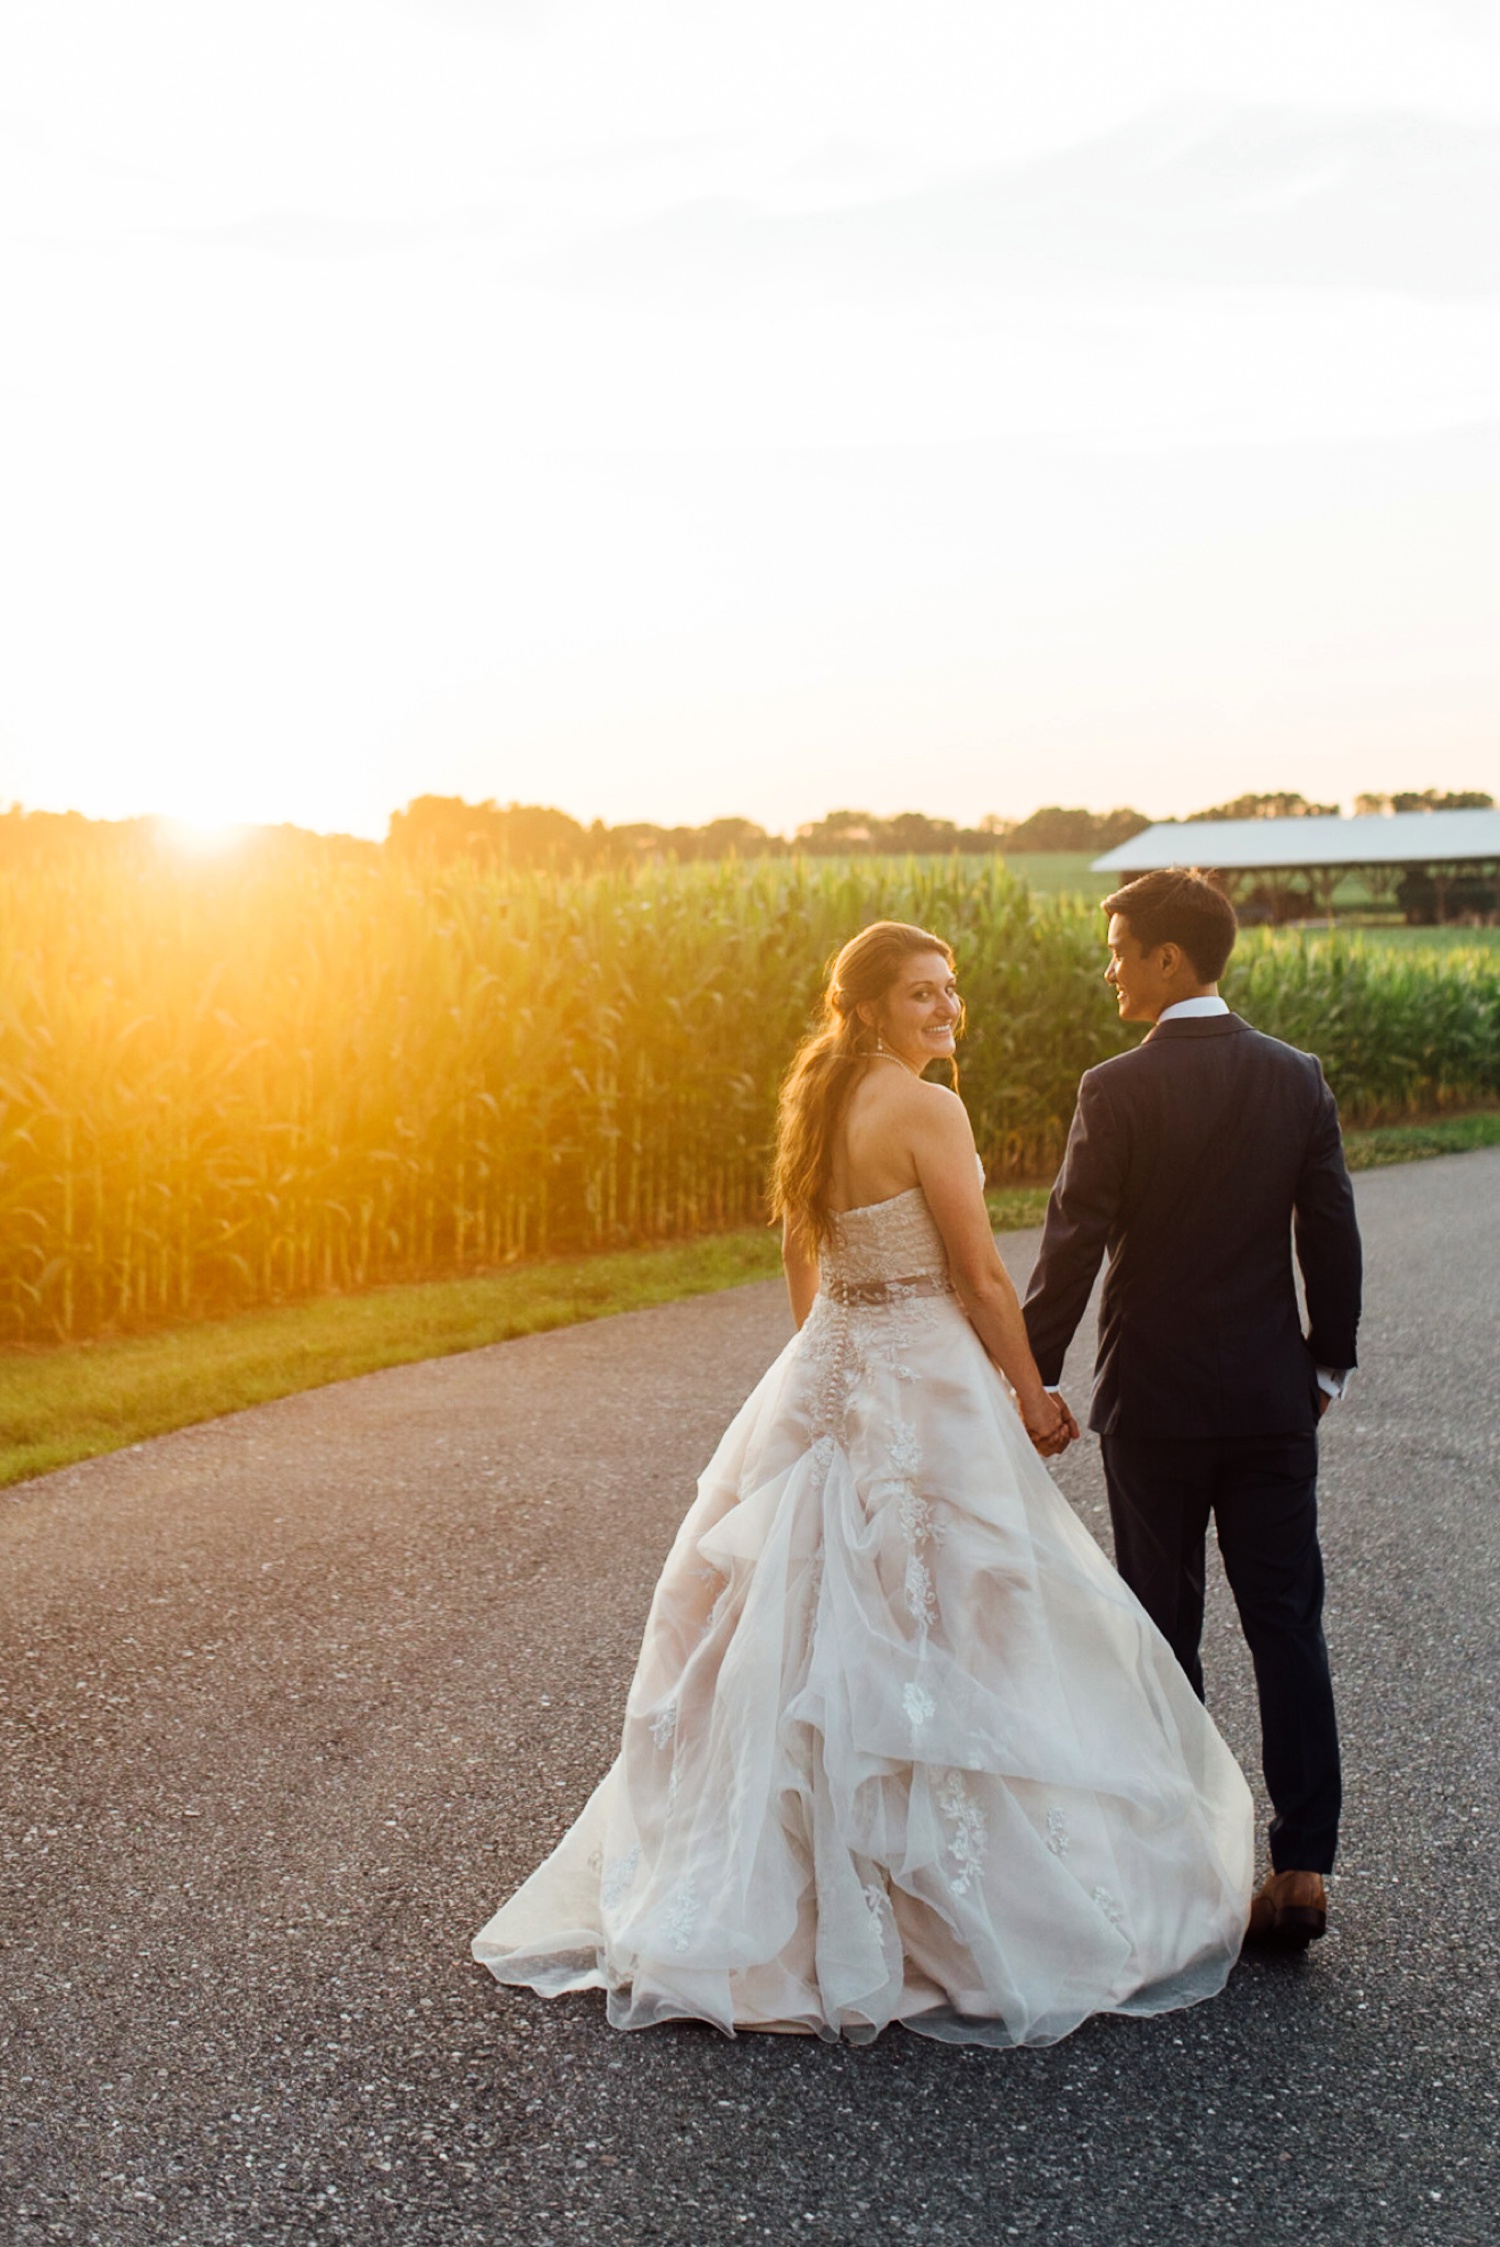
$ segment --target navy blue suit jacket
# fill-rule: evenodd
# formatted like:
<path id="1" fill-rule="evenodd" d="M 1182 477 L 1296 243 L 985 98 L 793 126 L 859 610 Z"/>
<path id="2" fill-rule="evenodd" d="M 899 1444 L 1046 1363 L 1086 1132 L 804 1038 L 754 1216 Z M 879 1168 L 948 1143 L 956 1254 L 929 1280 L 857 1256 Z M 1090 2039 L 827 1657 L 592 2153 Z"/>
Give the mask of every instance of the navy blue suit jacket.
<path id="1" fill-rule="evenodd" d="M 1023 1311 L 1042 1379 L 1055 1386 L 1103 1256 L 1108 1252 L 1089 1425 L 1101 1432 L 1156 1439 L 1303 1433 L 1318 1419 L 1317 1367 L 1353 1368 L 1361 1283 L 1361 1249 L 1335 1103 L 1316 1058 L 1256 1031 L 1233 1013 L 1159 1023 L 1139 1047 L 1086 1072 Z M 1309 1331 L 1303 1332 L 1292 1262 L 1294 1243 L 1306 1299 Z"/>

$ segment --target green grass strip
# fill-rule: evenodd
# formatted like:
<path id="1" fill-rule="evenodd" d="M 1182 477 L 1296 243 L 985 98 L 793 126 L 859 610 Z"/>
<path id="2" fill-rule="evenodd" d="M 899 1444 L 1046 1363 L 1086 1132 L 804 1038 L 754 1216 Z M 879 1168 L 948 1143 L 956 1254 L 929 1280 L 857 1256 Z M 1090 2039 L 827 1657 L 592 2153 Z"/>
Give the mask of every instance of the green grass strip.
<path id="1" fill-rule="evenodd" d="M 151 1335 L 40 1351 L 0 1352 L 0 1488 L 191 1424 L 346 1378 L 776 1276 L 780 1272 L 779 1241 L 770 1229 L 755 1229 L 689 1243 L 528 1265 L 479 1278 L 402 1285 L 203 1322 Z M 987 1197 L 997 1230 L 1040 1223 L 1046 1189 L 1022 1188 Z"/>
<path id="2" fill-rule="evenodd" d="M 1362 1170 L 1500 1145 L 1500 1111 L 1485 1111 L 1418 1123 L 1354 1130 L 1345 1133 L 1346 1157 L 1351 1170 Z"/>
<path id="3" fill-rule="evenodd" d="M 685 1244 L 528 1265 L 478 1278 L 401 1285 L 210 1320 L 141 1337 L 0 1355 L 0 1486 L 207 1419 L 357 1375 L 741 1284 L 777 1272 L 780 1260 L 774 1236 L 757 1230 Z"/>
<path id="4" fill-rule="evenodd" d="M 403 1285 L 204 1322 L 147 1336 L 35 1351 L 0 1352 L 0 1488 L 217 1416 L 359 1375 L 771 1277 L 781 1269 L 776 1234 L 761 1228 L 683 1244 L 523 1266 L 485 1277 Z M 1500 1112 L 1348 1134 L 1350 1166 L 1360 1168 L 1500 1144 Z M 1020 1187 L 987 1194 L 987 1207 L 997 1232 L 1038 1226 L 1046 1212 L 1046 1187 Z"/>

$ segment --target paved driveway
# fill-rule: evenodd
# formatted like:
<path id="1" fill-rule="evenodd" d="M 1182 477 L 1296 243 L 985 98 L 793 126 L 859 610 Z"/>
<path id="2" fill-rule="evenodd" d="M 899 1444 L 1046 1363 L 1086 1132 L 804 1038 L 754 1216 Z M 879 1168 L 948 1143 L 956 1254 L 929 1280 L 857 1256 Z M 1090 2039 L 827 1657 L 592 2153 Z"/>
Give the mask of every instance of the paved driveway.
<path id="1" fill-rule="evenodd" d="M 1352 1787 L 1332 1933 L 1305 1961 L 1245 1964 L 1215 2004 L 1155 2022 L 1098 2021 L 1053 2050 L 999 2055 L 941 2047 L 895 2032 L 867 2051 L 677 2027 L 620 2038 L 588 1999 L 553 2005 L 501 1990 L 467 1960 L 469 1934 L 556 1839 L 609 1759 L 648 1594 L 697 1469 L 787 1327 L 778 1288 L 761 1286 L 385 1374 L 266 1407 L 27 1485 L 0 1500 L 0 1849 L 0 2238 L 10 2241 L 296 2243 L 902 2241 L 1474 2246 L 1500 2238 L 1496 2034 L 1500 2025 L 1496 1591 L 1500 1589 L 1500 1150 L 1367 1175 L 1358 1184 L 1372 1267 L 1366 1367 L 1324 1446 L 1331 1623 Z M 1211 1619 L 1210 1696 L 1241 1759 L 1255 1768 L 1248 1669 L 1219 1597 Z M 1069 1497 L 1102 1527 L 1098 1449 L 1087 1443 L 1062 1466 Z M 1014 1236 L 1006 1252 L 1024 1273 L 1035 1236 Z"/>

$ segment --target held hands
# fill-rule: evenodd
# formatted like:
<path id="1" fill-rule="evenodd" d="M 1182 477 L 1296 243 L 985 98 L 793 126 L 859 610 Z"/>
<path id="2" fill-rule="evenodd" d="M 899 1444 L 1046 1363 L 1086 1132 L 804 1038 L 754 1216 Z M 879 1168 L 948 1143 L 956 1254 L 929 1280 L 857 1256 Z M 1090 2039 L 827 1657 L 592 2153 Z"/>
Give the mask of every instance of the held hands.
<path id="1" fill-rule="evenodd" d="M 1038 1399 L 1022 1408 L 1023 1422 L 1035 1448 L 1043 1458 L 1059 1456 L 1081 1434 L 1076 1420 L 1059 1392 L 1043 1391 Z"/>

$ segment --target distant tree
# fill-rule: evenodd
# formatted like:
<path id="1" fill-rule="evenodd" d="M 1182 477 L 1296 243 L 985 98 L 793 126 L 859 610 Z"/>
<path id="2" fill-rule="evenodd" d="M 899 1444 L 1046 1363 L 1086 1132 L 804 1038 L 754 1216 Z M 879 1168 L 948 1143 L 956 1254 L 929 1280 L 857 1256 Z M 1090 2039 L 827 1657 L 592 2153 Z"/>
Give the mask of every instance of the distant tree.
<path id="1" fill-rule="evenodd" d="M 1387 800 L 1391 810 L 1398 813 L 1407 812 L 1450 811 L 1494 808 L 1494 796 L 1483 791 L 1440 791 L 1428 789 L 1423 791 L 1394 793 Z"/>
<path id="2" fill-rule="evenodd" d="M 742 858 L 761 856 L 786 848 L 782 838 L 772 835 L 757 823 L 742 817 L 724 817 L 712 821 L 697 831 L 697 856 L 706 859 L 719 859 L 732 854 Z"/>
<path id="3" fill-rule="evenodd" d="M 460 798 L 424 795 L 390 817 L 386 846 L 398 857 L 435 859 L 444 863 L 465 857 L 480 863 L 510 863 L 525 865 L 590 863 L 598 854 L 597 840 L 573 817 L 553 807 L 512 803 L 500 808 L 491 799 L 474 806 Z"/>
<path id="4" fill-rule="evenodd" d="M 1112 848 L 1153 824 L 1146 815 L 1125 807 L 1106 813 L 1095 813 L 1084 809 L 1052 806 L 1040 808 L 1027 819 L 1011 827 L 1002 841 L 1005 853 L 1102 851 Z"/>
<path id="5" fill-rule="evenodd" d="M 460 798 L 422 795 L 409 802 L 405 809 L 391 813 L 385 845 L 394 855 L 409 858 L 431 856 L 445 861 L 462 856 L 493 856 L 495 807 L 492 801 L 473 807 Z"/>
<path id="6" fill-rule="evenodd" d="M 1089 846 L 1103 851 L 1115 848 L 1154 824 L 1147 816 L 1132 808 L 1119 808 L 1096 816 L 1096 831 L 1095 842 Z"/>
<path id="7" fill-rule="evenodd" d="M 512 803 L 501 810 L 497 819 L 501 854 L 517 864 L 530 865 L 550 863 L 584 863 L 592 856 L 587 829 L 573 817 L 553 807 Z"/>
<path id="8" fill-rule="evenodd" d="M 631 822 L 606 829 L 597 823 L 591 834 L 599 837 L 599 855 L 616 864 L 659 862 L 666 860 L 721 860 L 730 856 L 746 859 L 783 851 L 788 847 L 783 839 L 770 833 L 756 823 L 741 817 L 723 817 L 698 828 L 688 826 L 664 827 L 652 822 Z"/>
<path id="9" fill-rule="evenodd" d="M 324 832 L 305 829 L 290 822 L 272 826 L 250 827 L 244 831 L 237 856 L 242 853 L 246 859 L 309 861 L 324 864 L 331 862 L 373 864 L 378 861 L 381 846 L 371 840 L 338 832 Z"/>
<path id="10" fill-rule="evenodd" d="M 1013 827 L 1005 841 L 1006 853 L 1082 851 L 1092 848 L 1096 815 L 1084 809 L 1047 806 L 1039 809 Z"/>
<path id="11" fill-rule="evenodd" d="M 875 838 L 881 823 L 867 811 L 841 810 L 828 813 L 821 820 L 803 825 L 796 830 L 795 840 L 801 849 L 813 855 L 868 855 L 875 847 Z"/>
<path id="12" fill-rule="evenodd" d="M 1339 805 L 1311 802 L 1298 793 L 1282 792 L 1276 793 L 1243 795 L 1227 803 L 1188 815 L 1191 821 L 1268 819 L 1338 815 Z"/>
<path id="13" fill-rule="evenodd" d="M 663 861 L 668 855 L 681 856 L 680 840 L 689 830 L 665 828 L 655 822 L 623 822 L 607 830 L 608 853 L 613 862 L 647 864 Z"/>
<path id="14" fill-rule="evenodd" d="M 989 855 L 999 850 L 1014 824 L 989 815 L 974 828 L 959 827 L 954 821 L 911 810 L 885 819 L 863 810 L 837 810 L 796 830 L 795 846 L 813 855 Z"/>
<path id="15" fill-rule="evenodd" d="M 906 812 L 877 823 L 874 844 L 879 851 L 896 855 L 930 855 L 950 852 L 956 847 L 959 830 L 954 822 L 936 818 L 917 812 Z"/>

